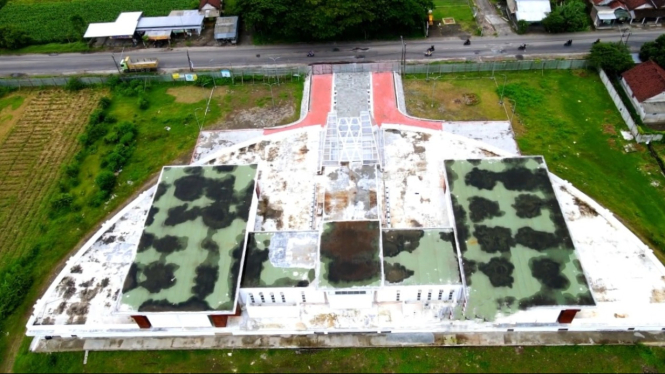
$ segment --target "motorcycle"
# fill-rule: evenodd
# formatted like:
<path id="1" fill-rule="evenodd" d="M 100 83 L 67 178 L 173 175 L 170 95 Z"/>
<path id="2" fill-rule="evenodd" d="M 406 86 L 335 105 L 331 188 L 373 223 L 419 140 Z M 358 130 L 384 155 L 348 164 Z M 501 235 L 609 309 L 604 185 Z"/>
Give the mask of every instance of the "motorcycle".
<path id="1" fill-rule="evenodd" d="M 593 43 L 594 45 L 600 43 L 600 39 L 598 39 L 594 42 Z"/>
<path id="2" fill-rule="evenodd" d="M 425 54 L 424 52 L 425 57 L 429 57 L 432 56 L 432 51 L 428 49 L 429 50 L 426 50 Z"/>
<path id="3" fill-rule="evenodd" d="M 467 46 L 471 44 L 470 39 L 467 39 L 464 43 L 465 46 Z"/>
<path id="4" fill-rule="evenodd" d="M 571 46 L 572 44 L 572 40 L 568 40 L 568 41 L 564 43 L 564 46 Z"/>
<path id="5" fill-rule="evenodd" d="M 315 56 L 313 51 L 309 51 L 311 52 L 308 52 L 307 57 L 313 57 Z"/>
<path id="6" fill-rule="evenodd" d="M 523 44 L 519 46 L 518 49 L 521 50 L 525 50 L 526 48 L 526 44 Z"/>

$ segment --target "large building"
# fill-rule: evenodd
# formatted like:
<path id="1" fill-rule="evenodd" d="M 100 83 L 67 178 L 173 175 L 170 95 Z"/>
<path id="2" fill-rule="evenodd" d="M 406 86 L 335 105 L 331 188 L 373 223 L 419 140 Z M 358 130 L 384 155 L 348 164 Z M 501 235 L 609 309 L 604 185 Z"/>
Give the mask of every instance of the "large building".
<path id="1" fill-rule="evenodd" d="M 563 180 L 550 173 L 542 156 L 526 156 L 449 132 L 382 122 L 375 125 L 377 95 L 395 96 L 391 87 L 381 88 L 377 77 L 367 74 L 357 77 L 334 76 L 331 107 L 325 127 L 311 126 L 257 136 L 217 150 L 187 166 L 163 167 L 159 182 L 116 215 L 71 260 L 36 306 L 27 326 L 29 337 L 101 337 L 316 334 L 338 332 L 451 332 L 460 331 L 657 330 L 665 329 L 665 269 L 642 243 L 602 207 Z M 370 88 L 351 94 L 345 82 Z"/>

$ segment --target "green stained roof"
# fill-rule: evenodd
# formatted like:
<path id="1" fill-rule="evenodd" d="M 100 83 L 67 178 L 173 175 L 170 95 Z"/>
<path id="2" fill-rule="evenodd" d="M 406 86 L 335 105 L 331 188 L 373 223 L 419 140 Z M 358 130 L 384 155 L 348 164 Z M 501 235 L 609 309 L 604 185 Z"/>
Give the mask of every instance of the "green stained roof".
<path id="1" fill-rule="evenodd" d="M 494 320 L 499 310 L 505 315 L 534 306 L 579 305 L 595 305 L 549 178 L 543 157 L 521 157 L 519 158 L 444 161 L 452 199 L 455 222 L 466 281 L 470 291 L 466 312 L 467 317 Z"/>
<path id="2" fill-rule="evenodd" d="M 344 288 L 368 286 L 380 286 L 381 280 L 381 266 L 379 258 L 379 248 L 380 226 L 378 221 L 345 221 L 343 222 L 324 222 L 321 236 L 320 253 L 320 261 L 319 288 Z"/>
<path id="3" fill-rule="evenodd" d="M 133 312 L 193 311 L 211 311 L 232 312 L 235 307 L 238 280 L 245 242 L 245 233 L 255 185 L 256 165 L 240 166 L 164 167 L 141 237 L 136 256 L 125 281 L 120 311 Z"/>
<path id="4" fill-rule="evenodd" d="M 307 287 L 314 281 L 316 260 L 318 249 L 318 232 L 258 232 L 249 234 L 242 284 L 242 288 L 287 287 Z"/>
<path id="5" fill-rule="evenodd" d="M 452 229 L 399 230 L 397 229 L 383 230 L 382 239 L 384 263 L 384 274 L 386 285 L 438 285 L 461 284 L 459 265 L 453 237 Z"/>

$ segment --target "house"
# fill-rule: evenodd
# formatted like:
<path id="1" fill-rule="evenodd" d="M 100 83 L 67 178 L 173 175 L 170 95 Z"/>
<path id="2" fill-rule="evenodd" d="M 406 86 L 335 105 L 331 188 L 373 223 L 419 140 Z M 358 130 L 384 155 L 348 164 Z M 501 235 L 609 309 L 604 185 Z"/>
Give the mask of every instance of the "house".
<path id="1" fill-rule="evenodd" d="M 221 0 L 200 0 L 199 6 L 198 8 L 199 14 L 203 16 L 207 19 L 219 17 L 221 8 Z"/>
<path id="2" fill-rule="evenodd" d="M 659 24 L 661 18 L 665 17 L 665 0 L 590 0 L 592 5 L 591 16 L 595 29 L 605 29 L 614 27 L 614 26 L 626 23 L 630 24 L 641 23 L 642 25 L 653 24 Z"/>
<path id="3" fill-rule="evenodd" d="M 507 0 L 508 10 L 512 18 L 513 18 L 517 21 L 525 21 L 530 23 L 541 22 L 551 11 L 551 6 L 549 0 Z"/>
<path id="4" fill-rule="evenodd" d="M 642 120 L 645 124 L 657 124 L 665 122 L 665 70 L 653 61 L 647 61 L 627 71 L 622 74 L 621 84 L 639 115 Z"/>

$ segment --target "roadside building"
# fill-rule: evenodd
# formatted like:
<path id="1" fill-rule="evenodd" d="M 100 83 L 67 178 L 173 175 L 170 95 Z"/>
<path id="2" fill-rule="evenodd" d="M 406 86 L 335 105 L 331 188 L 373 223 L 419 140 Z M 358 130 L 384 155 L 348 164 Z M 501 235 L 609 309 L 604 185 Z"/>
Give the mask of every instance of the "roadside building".
<path id="1" fill-rule="evenodd" d="M 622 74 L 621 84 L 631 102 L 645 124 L 660 124 L 665 122 L 665 70 L 653 61 L 648 61 L 638 65 Z"/>

